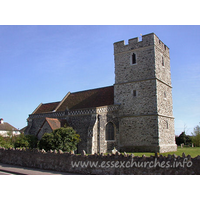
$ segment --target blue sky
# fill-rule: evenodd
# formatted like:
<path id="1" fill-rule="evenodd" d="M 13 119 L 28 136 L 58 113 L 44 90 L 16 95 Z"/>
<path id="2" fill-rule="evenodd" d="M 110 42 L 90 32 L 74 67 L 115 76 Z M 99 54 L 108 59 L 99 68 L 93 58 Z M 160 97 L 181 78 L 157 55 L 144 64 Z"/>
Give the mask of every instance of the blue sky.
<path id="1" fill-rule="evenodd" d="M 67 93 L 112 85 L 114 84 L 114 66 L 113 43 L 124 39 L 127 44 L 128 39 L 154 32 L 170 49 L 173 98 L 176 136 L 184 130 L 184 125 L 187 134 L 190 134 L 195 126 L 199 124 L 200 120 L 200 53 L 200 26 L 172 26 L 146 25 L 142 26 L 132 25 L 102 26 L 98 25 L 94 26 L 71 26 L 67 25 L 63 26 L 6 26 L 0 25 L 0 78 L 1 94 L 0 103 L 0 115 L 4 120 L 17 128 L 22 128 L 27 125 L 26 120 L 29 114 L 41 103 L 60 101 Z"/>

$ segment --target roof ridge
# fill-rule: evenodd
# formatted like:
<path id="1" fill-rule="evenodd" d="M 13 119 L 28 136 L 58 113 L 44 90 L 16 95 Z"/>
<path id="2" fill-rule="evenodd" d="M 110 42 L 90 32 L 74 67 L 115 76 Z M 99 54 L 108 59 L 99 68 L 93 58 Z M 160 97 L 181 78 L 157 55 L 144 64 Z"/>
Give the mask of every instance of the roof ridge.
<path id="1" fill-rule="evenodd" d="M 19 131 L 19 129 L 18 129 L 7 122 L 2 123 L 4 124 L 0 124 L 0 126 L 2 126 L 5 130 L 6 128 L 8 132 L 9 131 Z M 10 129 L 11 127 L 11 130 L 8 130 Z M 8 128 L 8 129 L 7 129 L 7 128 Z"/>
<path id="2" fill-rule="evenodd" d="M 111 86 L 109 86 L 97 88 L 85 90 L 74 92 L 70 94 L 73 94 L 78 93 L 91 91 L 94 90 L 102 89 L 111 87 L 115 87 L 113 85 Z"/>
<path id="3" fill-rule="evenodd" d="M 60 103 L 60 101 L 56 101 L 58 102 L 54 102 L 44 103 L 40 103 L 43 105 L 47 104 Z"/>

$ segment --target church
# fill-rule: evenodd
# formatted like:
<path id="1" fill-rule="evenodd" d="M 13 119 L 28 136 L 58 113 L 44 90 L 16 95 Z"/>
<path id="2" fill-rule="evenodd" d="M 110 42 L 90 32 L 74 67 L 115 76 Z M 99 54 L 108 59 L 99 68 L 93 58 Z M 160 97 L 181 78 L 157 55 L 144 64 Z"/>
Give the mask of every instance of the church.
<path id="1" fill-rule="evenodd" d="M 64 98 L 58 102 L 40 104 L 27 119 L 28 124 L 24 134 L 32 134 L 41 139 L 44 133 L 49 133 L 58 128 L 66 126 L 71 126 L 80 135 L 81 141 L 76 148 L 79 154 L 83 149 L 89 154 L 110 152 L 114 147 L 119 151 L 133 152 L 140 151 L 158 152 L 162 153 L 165 152 L 176 151 L 177 147 L 175 143 L 174 122 L 173 112 L 172 93 L 170 65 L 169 48 L 153 33 L 142 36 L 141 42 L 138 38 L 129 39 L 127 44 L 123 41 L 114 43 L 115 81 L 114 85 L 111 86 L 71 93 L 69 91 Z"/>

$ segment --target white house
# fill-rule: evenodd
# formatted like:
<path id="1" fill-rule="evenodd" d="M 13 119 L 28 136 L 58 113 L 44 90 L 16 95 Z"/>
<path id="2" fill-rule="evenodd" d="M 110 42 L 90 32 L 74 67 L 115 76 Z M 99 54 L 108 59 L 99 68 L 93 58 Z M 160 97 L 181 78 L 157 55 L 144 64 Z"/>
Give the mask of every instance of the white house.
<path id="1" fill-rule="evenodd" d="M 20 131 L 8 123 L 3 121 L 3 118 L 0 118 L 0 135 L 4 136 L 8 136 L 8 133 L 12 133 L 12 135 L 19 135 L 20 133 Z"/>

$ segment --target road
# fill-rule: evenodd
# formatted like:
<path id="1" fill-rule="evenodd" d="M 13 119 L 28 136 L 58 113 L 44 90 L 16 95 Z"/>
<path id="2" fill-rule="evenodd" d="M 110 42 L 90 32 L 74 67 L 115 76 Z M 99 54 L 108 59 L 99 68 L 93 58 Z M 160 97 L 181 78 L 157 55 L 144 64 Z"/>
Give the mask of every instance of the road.
<path id="1" fill-rule="evenodd" d="M 78 175 L 80 174 L 76 174 L 64 172 L 59 172 L 50 170 L 46 170 L 31 168 L 19 166 L 12 165 L 0 163 L 0 175 Z"/>
<path id="2" fill-rule="evenodd" d="M 0 170 L 0 175 L 14 175 L 14 174 L 6 172 L 4 172 Z"/>

